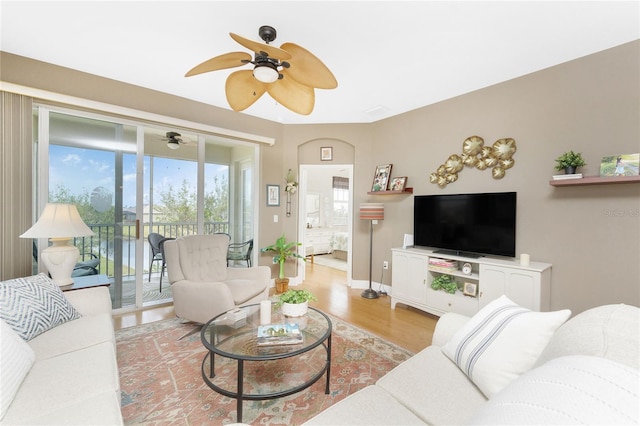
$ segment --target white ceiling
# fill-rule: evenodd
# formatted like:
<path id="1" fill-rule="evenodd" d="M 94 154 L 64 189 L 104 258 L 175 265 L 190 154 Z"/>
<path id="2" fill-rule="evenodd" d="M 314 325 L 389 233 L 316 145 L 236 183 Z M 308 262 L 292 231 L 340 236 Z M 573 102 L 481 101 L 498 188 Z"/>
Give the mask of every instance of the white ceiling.
<path id="1" fill-rule="evenodd" d="M 640 1 L 500 1 L 496 2 L 476 1 L 279 1 L 152 1 L 70 1 L 2 1 L 0 5 L 1 31 L 0 50 L 176 95 L 228 109 L 224 91 L 225 78 L 236 68 L 185 78 L 184 73 L 202 61 L 227 52 L 247 50 L 228 37 L 231 32 L 259 41 L 258 27 L 271 24 L 279 33 L 274 45 L 291 42 L 301 45 L 319 57 L 333 72 L 339 84 L 335 90 L 316 90 L 315 110 L 308 116 L 298 115 L 279 105 L 266 94 L 242 113 L 284 123 L 365 123 L 396 115 L 628 42 L 640 39 Z"/>

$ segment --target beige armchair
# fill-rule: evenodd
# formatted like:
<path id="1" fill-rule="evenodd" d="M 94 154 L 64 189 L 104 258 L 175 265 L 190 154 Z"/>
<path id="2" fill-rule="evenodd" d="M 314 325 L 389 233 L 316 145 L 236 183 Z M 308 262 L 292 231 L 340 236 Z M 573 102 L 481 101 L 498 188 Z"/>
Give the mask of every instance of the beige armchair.
<path id="1" fill-rule="evenodd" d="M 165 242 L 164 246 L 168 277 L 172 290 L 176 315 L 180 318 L 198 323 L 205 323 L 215 316 L 239 306 L 258 303 L 268 298 L 268 294 L 271 272 L 269 268 L 265 266 L 246 268 L 227 268 L 227 250 L 230 238 L 224 234 L 213 235 L 197 235 L 181 237 L 175 240 Z"/>

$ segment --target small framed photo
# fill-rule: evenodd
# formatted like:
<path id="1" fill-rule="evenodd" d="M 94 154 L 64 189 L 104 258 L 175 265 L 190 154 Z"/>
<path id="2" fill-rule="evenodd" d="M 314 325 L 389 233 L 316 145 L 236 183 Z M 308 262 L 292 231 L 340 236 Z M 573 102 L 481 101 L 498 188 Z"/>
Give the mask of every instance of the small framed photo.
<path id="1" fill-rule="evenodd" d="M 600 177 L 634 176 L 639 174 L 640 166 L 640 153 L 635 153 L 633 154 L 622 154 L 607 156 L 603 157 L 600 166 Z"/>
<path id="2" fill-rule="evenodd" d="M 463 294 L 467 296 L 476 297 L 477 295 L 477 285 L 478 284 L 474 283 L 465 282 L 463 288 Z"/>
<path id="3" fill-rule="evenodd" d="M 388 164 L 384 165 L 380 165 L 376 167 L 376 169 L 372 186 L 372 192 L 382 191 L 386 191 L 388 187 L 390 175 L 391 174 L 392 164 Z"/>
<path id="4" fill-rule="evenodd" d="M 407 177 L 393 177 L 391 181 L 389 188 L 389 190 L 394 191 L 404 191 L 407 179 Z"/>
<path id="5" fill-rule="evenodd" d="M 320 149 L 320 153 L 321 161 L 332 161 L 332 147 L 321 147 Z"/>
<path id="6" fill-rule="evenodd" d="M 267 206 L 279 206 L 280 204 L 280 187 L 279 185 L 275 185 L 267 184 L 266 187 L 267 202 Z"/>

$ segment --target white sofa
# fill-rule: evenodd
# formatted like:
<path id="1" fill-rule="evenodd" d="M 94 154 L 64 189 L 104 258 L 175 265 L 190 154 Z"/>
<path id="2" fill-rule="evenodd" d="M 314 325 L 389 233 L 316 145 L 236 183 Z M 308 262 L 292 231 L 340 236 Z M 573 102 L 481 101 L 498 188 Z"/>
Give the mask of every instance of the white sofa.
<path id="1" fill-rule="evenodd" d="M 33 424 L 46 425 L 74 424 L 79 425 L 117 425 L 123 423 L 120 407 L 121 401 L 113 324 L 111 314 L 111 301 L 107 287 L 89 288 L 61 293 L 81 317 L 58 324 L 27 341 L 12 327 L 11 319 L 25 322 L 33 316 L 25 310 L 25 304 L 15 298 L 13 305 L 7 303 L 16 280 L 2 282 L 3 312 L 1 350 L 1 371 L 2 417 L 0 424 L 13 425 Z M 18 279 L 41 281 L 36 285 L 47 284 L 47 276 L 42 275 Z M 57 306 L 53 311 L 55 316 L 59 316 L 60 311 Z"/>
<path id="2" fill-rule="evenodd" d="M 305 425 L 403 425 L 422 424 L 445 425 L 476 424 L 636 424 L 640 421 L 639 339 L 640 333 L 640 308 L 624 305 L 607 305 L 585 311 L 566 322 L 541 344 L 542 350 L 532 353 L 534 360 L 528 371 L 507 380 L 508 384 L 489 398 L 445 353 L 448 346 L 463 334 L 460 330 L 470 325 L 473 319 L 452 313 L 443 315 L 438 321 L 431 345 L 394 369 L 372 385 L 365 388 L 335 404 L 308 421 Z M 498 355 L 495 370 L 511 364 L 512 352 L 503 346 L 504 356 Z M 537 337 L 527 330 L 521 340 L 531 340 Z"/>

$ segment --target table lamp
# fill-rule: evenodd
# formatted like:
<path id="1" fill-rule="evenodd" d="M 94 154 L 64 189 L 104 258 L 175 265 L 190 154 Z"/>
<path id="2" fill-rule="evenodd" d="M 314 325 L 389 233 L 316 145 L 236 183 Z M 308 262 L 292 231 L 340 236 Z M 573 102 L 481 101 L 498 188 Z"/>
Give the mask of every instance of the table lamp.
<path id="1" fill-rule="evenodd" d="M 373 232 L 373 225 L 375 221 L 384 219 L 384 204 L 380 203 L 361 203 L 359 211 L 360 220 L 370 220 L 370 241 L 369 276 L 369 288 L 364 290 L 361 294 L 362 297 L 370 299 L 378 298 L 378 292 L 372 289 L 372 254 Z"/>
<path id="2" fill-rule="evenodd" d="M 40 257 L 55 283 L 61 286 L 72 284 L 71 274 L 79 258 L 79 249 L 70 243 L 73 237 L 81 237 L 94 235 L 93 231 L 83 222 L 75 205 L 71 204 L 63 204 L 49 203 L 45 207 L 38 221 L 28 230 L 19 237 L 22 238 L 50 238 L 52 245 L 43 250 Z"/>

